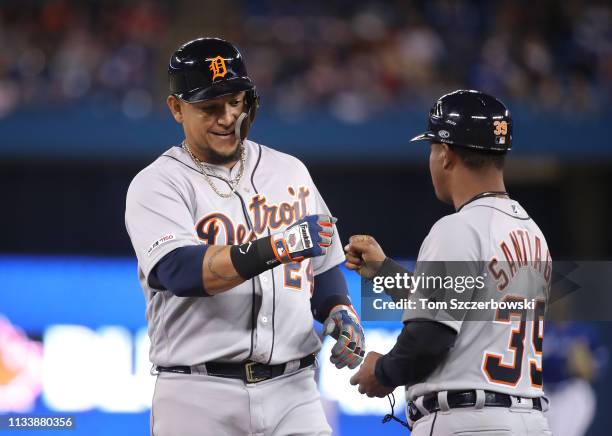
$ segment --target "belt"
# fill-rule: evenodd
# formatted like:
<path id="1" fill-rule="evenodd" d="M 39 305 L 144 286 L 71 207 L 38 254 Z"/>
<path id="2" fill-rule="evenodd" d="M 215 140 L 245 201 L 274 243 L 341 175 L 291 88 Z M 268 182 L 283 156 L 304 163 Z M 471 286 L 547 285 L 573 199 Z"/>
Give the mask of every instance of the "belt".
<path id="1" fill-rule="evenodd" d="M 475 406 L 476 402 L 476 392 L 472 390 L 463 392 L 448 392 L 447 397 L 449 408 L 462 408 Z M 489 391 L 484 391 L 485 395 L 484 407 L 510 407 L 513 403 L 510 395 Z M 423 400 L 423 406 L 430 414 L 442 410 L 438 401 L 437 393 L 427 394 Z M 410 402 L 408 411 L 410 420 L 415 422 L 423 417 L 423 415 L 413 402 Z M 540 398 L 532 398 L 533 409 L 542 411 L 542 404 Z M 520 402 L 521 397 L 516 397 Z"/>
<path id="2" fill-rule="evenodd" d="M 211 362 L 198 366 L 201 369 L 203 365 L 206 369 L 205 374 L 218 377 L 239 379 L 247 383 L 255 383 L 274 378 L 284 374 L 287 367 L 288 363 L 272 365 L 249 361 L 244 363 L 233 363 Z M 171 367 L 156 366 L 157 372 L 165 372 L 185 374 L 201 373 L 189 366 L 169 366 Z M 315 363 L 315 355 L 311 354 L 299 360 L 299 366 L 289 372 L 294 372 L 300 369 L 308 367 Z"/>

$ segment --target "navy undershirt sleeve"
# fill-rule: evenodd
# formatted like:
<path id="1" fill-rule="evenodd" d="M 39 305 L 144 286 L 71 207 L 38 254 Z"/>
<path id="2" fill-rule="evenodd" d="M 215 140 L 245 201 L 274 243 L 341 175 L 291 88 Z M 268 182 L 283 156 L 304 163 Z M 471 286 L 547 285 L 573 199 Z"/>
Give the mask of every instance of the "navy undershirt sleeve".
<path id="1" fill-rule="evenodd" d="M 444 324 L 434 321 L 421 319 L 407 321 L 395 345 L 389 353 L 383 356 L 377 361 L 375 369 L 375 376 L 380 383 L 388 387 L 407 386 L 424 381 L 447 356 L 455 341 L 457 335 L 456 331 Z"/>
<path id="2" fill-rule="evenodd" d="M 165 255 L 157 264 L 149 276 L 149 282 L 153 287 L 165 289 L 180 297 L 205 297 L 210 296 L 205 290 L 205 286 L 203 282 L 202 266 L 205 253 L 208 247 L 207 245 L 195 245 L 180 247 Z"/>
<path id="3" fill-rule="evenodd" d="M 328 316 L 332 308 L 337 305 L 350 305 L 352 304 L 348 295 L 348 288 L 343 274 L 339 266 L 336 266 L 325 272 L 315 276 L 314 283 L 314 291 L 311 300 L 311 310 L 314 318 L 322 324 Z"/>

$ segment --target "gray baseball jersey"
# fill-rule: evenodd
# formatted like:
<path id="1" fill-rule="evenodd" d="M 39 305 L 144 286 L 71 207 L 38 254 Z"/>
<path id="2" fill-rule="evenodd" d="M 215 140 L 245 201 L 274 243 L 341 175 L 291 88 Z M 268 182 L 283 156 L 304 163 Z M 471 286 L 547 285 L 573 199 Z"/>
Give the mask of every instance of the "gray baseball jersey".
<path id="1" fill-rule="evenodd" d="M 445 319 L 438 313 L 436 319 L 457 331 L 456 341 L 447 358 L 425 381 L 408 387 L 406 399 L 411 400 L 431 392 L 478 389 L 495 391 L 521 397 L 538 397 L 543 395 L 541 369 L 544 305 L 547 299 L 551 275 L 551 258 L 544 235 L 536 224 L 516 201 L 507 198 L 485 197 L 469 203 L 458 212 L 443 218 L 435 224 L 421 246 L 414 275 L 419 275 L 430 261 L 460 261 L 482 266 L 482 270 L 471 273 L 483 277 L 484 289 L 473 292 L 497 296 L 497 301 L 527 301 L 533 303 L 531 307 L 519 310 L 490 310 L 494 317 L 487 321 L 476 320 L 484 312 L 476 310 L 466 310 L 462 319 L 451 318 Z M 416 311 L 405 310 L 404 319 L 427 316 Z"/>
<path id="2" fill-rule="evenodd" d="M 301 358 L 320 349 L 320 341 L 313 328 L 310 301 L 314 277 L 341 263 L 345 257 L 336 231 L 332 245 L 325 256 L 279 266 L 243 283 L 228 291 L 209 298 L 180 298 L 165 290 L 153 288 L 148 279 L 153 268 L 166 254 L 179 247 L 197 244 L 236 245 L 283 230 L 306 215 L 329 212 L 305 166 L 296 158 L 250 141 L 245 141 L 246 166 L 235 195 L 225 199 L 216 194 L 185 151 L 179 147 L 172 147 L 136 176 L 129 187 L 126 203 L 126 226 L 138 259 L 138 276 L 146 298 L 146 314 L 151 342 L 150 360 L 160 366 L 195 365 L 212 361 L 241 362 L 248 359 L 264 363 L 277 364 Z M 236 176 L 239 164 L 230 170 L 221 166 L 210 165 L 213 182 L 220 191 L 229 192 L 229 187 L 218 175 L 230 180 Z"/>

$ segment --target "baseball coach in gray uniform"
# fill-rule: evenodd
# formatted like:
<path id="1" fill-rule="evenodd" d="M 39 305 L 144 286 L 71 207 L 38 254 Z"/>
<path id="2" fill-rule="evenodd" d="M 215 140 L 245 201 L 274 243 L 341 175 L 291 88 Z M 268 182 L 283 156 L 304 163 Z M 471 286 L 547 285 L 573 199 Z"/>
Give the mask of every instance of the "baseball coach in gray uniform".
<path id="1" fill-rule="evenodd" d="M 126 224 L 138 261 L 138 274 L 146 299 L 146 314 L 151 345 L 150 356 L 157 378 L 151 413 L 151 433 L 157 436 L 180 435 L 330 435 L 314 379 L 315 356 L 322 344 L 313 327 L 313 318 L 325 324 L 325 332 L 337 340 L 330 359 L 338 368 L 359 366 L 364 356 L 363 330 L 348 297 L 347 286 L 338 265 L 345 260 L 334 222 L 307 169 L 298 159 L 246 139 L 260 100 L 240 52 L 229 42 L 215 38 L 200 38 L 182 45 L 171 57 L 169 68 L 170 93 L 166 102 L 175 120 L 183 126 L 185 138 L 180 145 L 171 147 L 133 179 L 126 198 Z"/>
<path id="2" fill-rule="evenodd" d="M 512 118 L 506 106 L 495 97 L 475 90 L 458 90 L 442 96 L 434 103 L 429 115 L 428 130 L 411 141 L 430 141 L 429 166 L 435 193 L 438 199 L 454 206 L 455 212 L 440 219 L 434 224 L 419 251 L 413 276 L 430 278 L 442 270 L 447 278 L 483 279 L 481 286 L 465 292 L 457 286 L 445 289 L 437 285 L 434 293 L 428 293 L 425 285 L 415 285 L 416 294 L 405 293 L 413 301 L 425 300 L 437 309 L 406 309 L 403 316 L 404 326 L 393 348 L 386 355 L 369 352 L 359 371 L 351 380 L 361 392 L 370 396 L 386 396 L 397 386 L 406 385 L 409 421 L 414 436 L 437 435 L 551 435 L 544 413 L 548 407 L 548 401 L 544 395 L 542 377 L 542 347 L 544 336 L 544 316 L 551 284 L 552 260 L 544 234 L 520 203 L 506 192 L 503 169 L 506 153 L 512 148 Z M 367 278 L 372 278 L 372 272 L 381 277 L 409 274 L 402 266 L 387 258 L 377 241 L 369 235 L 354 235 L 347 246 L 347 267 Z M 452 302 L 463 303 L 464 309 L 452 310 Z M 392 285 L 391 296 L 402 290 Z"/>

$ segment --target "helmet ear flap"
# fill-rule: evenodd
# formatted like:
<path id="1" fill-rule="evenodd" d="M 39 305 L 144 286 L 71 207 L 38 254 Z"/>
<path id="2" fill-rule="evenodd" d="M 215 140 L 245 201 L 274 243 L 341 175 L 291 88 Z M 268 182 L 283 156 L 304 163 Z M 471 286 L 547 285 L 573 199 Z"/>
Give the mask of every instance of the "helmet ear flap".
<path id="1" fill-rule="evenodd" d="M 248 108 L 249 123 L 251 124 L 254 122 L 257 110 L 259 107 L 259 96 L 256 91 L 256 87 L 254 87 L 246 92 L 246 101 Z"/>
<path id="2" fill-rule="evenodd" d="M 254 121 L 259 104 L 259 97 L 254 87 L 253 89 L 246 91 L 246 99 L 247 111 L 242 113 L 238 118 L 235 125 L 235 136 L 242 142 L 247 136 L 251 126 Z"/>

